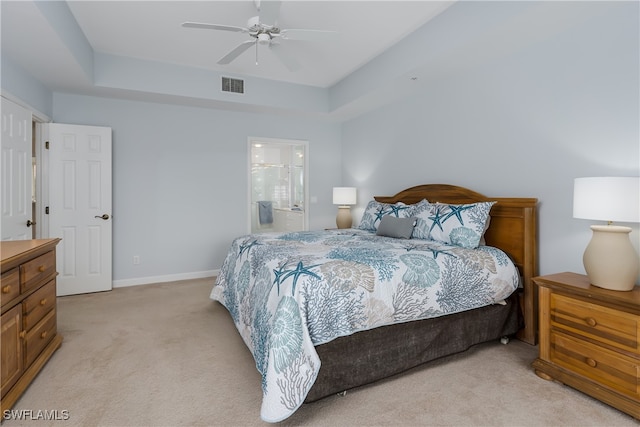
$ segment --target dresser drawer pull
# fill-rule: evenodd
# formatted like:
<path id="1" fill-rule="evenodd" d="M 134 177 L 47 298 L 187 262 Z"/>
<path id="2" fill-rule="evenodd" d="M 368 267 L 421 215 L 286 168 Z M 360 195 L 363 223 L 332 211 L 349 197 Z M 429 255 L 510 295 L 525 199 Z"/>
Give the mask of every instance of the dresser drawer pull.
<path id="1" fill-rule="evenodd" d="M 7 286 L 2 287 L 2 293 L 6 294 L 10 292 L 11 290 L 11 286 L 9 285 L 5 285 Z"/>
<path id="2" fill-rule="evenodd" d="M 40 265 L 42 266 L 39 266 L 37 270 L 40 272 L 44 272 L 46 269 L 44 265 Z"/>
<path id="3" fill-rule="evenodd" d="M 26 337 L 26 330 L 24 330 L 19 333 L 19 337 L 23 339 Z"/>
<path id="4" fill-rule="evenodd" d="M 40 301 L 40 305 L 43 306 L 45 306 L 47 302 L 47 300 L 48 299 L 44 298 Z"/>
<path id="5" fill-rule="evenodd" d="M 47 331 L 43 331 L 40 336 L 42 338 L 40 339 L 45 339 L 48 334 Z"/>
<path id="6" fill-rule="evenodd" d="M 594 327 L 597 325 L 597 321 L 593 318 L 590 317 L 586 319 L 586 322 L 589 326 Z"/>
<path id="7" fill-rule="evenodd" d="M 597 365 L 597 361 L 591 358 L 586 358 L 586 362 L 590 367 L 595 368 Z"/>

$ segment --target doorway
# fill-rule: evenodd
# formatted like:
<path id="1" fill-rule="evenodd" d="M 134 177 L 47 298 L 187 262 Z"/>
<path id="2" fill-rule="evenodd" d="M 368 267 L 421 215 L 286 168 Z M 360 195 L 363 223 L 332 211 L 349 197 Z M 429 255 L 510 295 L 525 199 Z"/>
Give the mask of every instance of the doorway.
<path id="1" fill-rule="evenodd" d="M 249 145 L 248 149 L 249 157 L 248 163 L 249 177 L 249 224 L 248 229 L 250 233 L 301 231 L 308 229 L 308 142 L 296 140 L 283 140 L 264 138 L 249 138 Z"/>

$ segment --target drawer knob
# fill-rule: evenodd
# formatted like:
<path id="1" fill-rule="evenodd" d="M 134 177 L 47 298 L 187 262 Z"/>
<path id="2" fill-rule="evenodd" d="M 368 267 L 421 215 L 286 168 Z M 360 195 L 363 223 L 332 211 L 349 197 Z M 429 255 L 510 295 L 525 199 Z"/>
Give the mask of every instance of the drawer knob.
<path id="1" fill-rule="evenodd" d="M 19 333 L 19 337 L 23 339 L 26 337 L 26 331 L 24 330 Z"/>
<path id="2" fill-rule="evenodd" d="M 45 339 L 47 335 L 47 331 L 45 331 L 41 333 L 41 339 Z"/>
<path id="3" fill-rule="evenodd" d="M 39 266 L 37 270 L 40 272 L 44 272 L 45 271 L 45 267 L 46 266 L 43 265 Z"/>
<path id="4" fill-rule="evenodd" d="M 7 286 L 2 287 L 2 293 L 6 294 L 10 292 L 11 290 L 11 286 L 9 285 L 5 285 Z"/>
<path id="5" fill-rule="evenodd" d="M 47 302 L 47 300 L 48 299 L 44 298 L 40 301 L 40 305 L 43 306 L 45 306 Z"/>
<path id="6" fill-rule="evenodd" d="M 590 317 L 586 319 L 586 322 L 589 326 L 594 327 L 597 325 L 597 321 L 593 318 Z"/>
<path id="7" fill-rule="evenodd" d="M 595 368 L 597 365 L 597 361 L 591 358 L 586 358 L 586 362 L 590 367 Z"/>

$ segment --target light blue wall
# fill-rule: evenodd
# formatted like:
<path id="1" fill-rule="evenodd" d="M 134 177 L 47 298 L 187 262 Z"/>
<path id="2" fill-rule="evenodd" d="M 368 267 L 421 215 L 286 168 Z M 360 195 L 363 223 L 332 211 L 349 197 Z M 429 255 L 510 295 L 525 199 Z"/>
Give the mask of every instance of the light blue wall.
<path id="1" fill-rule="evenodd" d="M 616 2 L 610 5 L 586 2 L 570 2 L 577 12 L 584 11 L 587 18 L 550 38 L 541 38 L 522 50 L 501 55 L 437 76 L 417 81 L 413 96 L 344 123 L 342 132 L 343 154 L 343 185 L 355 185 L 360 191 L 358 215 L 372 195 L 391 195 L 404 188 L 425 183 L 448 183 L 464 186 L 490 196 L 503 197 L 535 197 L 539 199 L 539 236 L 540 274 L 562 271 L 583 272 L 582 254 L 591 236 L 590 221 L 572 219 L 573 178 L 585 176 L 640 176 L 640 121 L 639 10 L 637 2 Z M 440 16 L 440 28 L 463 32 L 448 10 Z M 638 228 L 636 223 L 630 236 L 637 250 L 639 245 Z M 495 2 L 502 7 L 509 7 L 509 3 Z M 473 19 L 482 20 L 483 16 L 476 14 Z"/>
<path id="2" fill-rule="evenodd" d="M 246 232 L 246 153 L 248 136 L 310 140 L 310 195 L 319 201 L 310 206 L 311 229 L 332 226 L 336 213 L 331 201 L 331 187 L 352 184 L 359 189 L 356 219 L 372 195 L 388 195 L 415 184 L 454 183 L 495 197 L 538 197 L 540 272 L 583 271 L 581 256 L 591 236 L 589 221 L 572 219 L 572 180 L 579 176 L 640 175 L 640 89 L 639 2 L 458 2 L 394 47 L 324 92 L 313 88 L 290 88 L 289 105 L 274 105 L 273 115 L 171 105 L 178 98 L 192 94 L 168 92 L 160 84 L 147 89 L 158 96 L 155 103 L 54 93 L 2 55 L 2 88 L 59 122 L 112 126 L 114 142 L 114 280 L 123 280 L 219 269 L 231 238 Z M 87 70 L 93 66 L 99 85 L 126 88 L 131 82 L 120 66 L 136 67 L 117 58 L 95 55 L 98 65 L 87 60 L 85 40 L 76 45 L 72 38 L 67 44 Z M 342 110 L 356 118 L 337 125 L 323 120 L 325 109 L 331 113 Z M 638 225 L 634 225 L 631 237 L 636 248 L 640 247 Z M 211 99 L 235 111 L 228 99 L 217 98 L 210 93 Z M 58 11 L 44 7 L 47 16 L 59 17 Z M 133 254 L 141 256 L 141 265 L 132 265 Z M 163 70 L 170 74 L 179 69 L 168 66 Z"/>
<path id="3" fill-rule="evenodd" d="M 54 94 L 54 122 L 106 126 L 113 128 L 113 240 L 114 280 L 120 280 L 207 271 L 220 268 L 232 239 L 247 232 L 247 137 L 252 136 L 305 140 L 309 141 L 310 162 L 309 169 L 310 195 L 317 198 L 317 203 L 310 205 L 310 229 L 318 229 L 335 224 L 335 211 L 331 198 L 331 189 L 341 182 L 340 143 L 340 125 L 301 119 L 290 119 L 262 114 L 232 112 L 210 109 L 62 94 Z M 133 266 L 132 255 L 140 255 L 141 264 Z"/>
<path id="4" fill-rule="evenodd" d="M 25 104 L 51 118 L 53 107 L 53 93 L 43 84 L 28 73 L 7 56 L 2 55 L 0 62 L 1 67 L 0 78 L 2 93 L 17 97 Z"/>

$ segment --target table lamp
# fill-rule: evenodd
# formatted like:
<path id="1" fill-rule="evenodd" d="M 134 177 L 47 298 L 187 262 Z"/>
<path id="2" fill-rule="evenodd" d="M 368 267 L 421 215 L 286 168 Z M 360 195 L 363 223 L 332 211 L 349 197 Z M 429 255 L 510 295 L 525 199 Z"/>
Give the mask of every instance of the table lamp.
<path id="1" fill-rule="evenodd" d="M 336 219 L 336 224 L 339 229 L 350 228 L 352 225 L 352 218 L 350 210 L 350 205 L 356 205 L 356 188 L 352 187 L 333 187 L 333 204 L 338 205 L 338 211 Z"/>
<path id="2" fill-rule="evenodd" d="M 612 221 L 621 222 L 640 222 L 640 177 L 589 177 L 574 179 L 573 218 L 608 221 L 608 225 L 592 225 L 593 236 L 583 254 L 583 265 L 592 285 L 607 289 L 619 291 L 629 291 L 633 289 L 639 272 L 640 260 L 629 238 L 630 227 L 612 225 Z"/>

